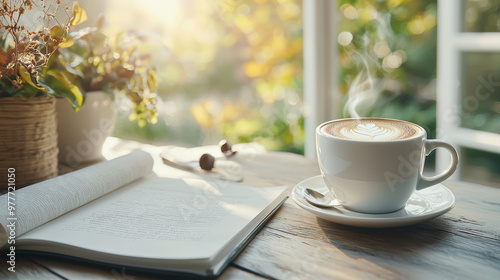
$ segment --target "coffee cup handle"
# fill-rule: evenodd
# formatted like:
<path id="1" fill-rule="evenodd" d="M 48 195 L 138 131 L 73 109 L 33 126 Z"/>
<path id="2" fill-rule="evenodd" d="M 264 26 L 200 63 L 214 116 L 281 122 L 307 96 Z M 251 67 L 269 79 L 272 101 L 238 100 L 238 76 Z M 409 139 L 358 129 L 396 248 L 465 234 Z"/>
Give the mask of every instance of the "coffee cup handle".
<path id="1" fill-rule="evenodd" d="M 419 177 L 419 181 L 416 189 L 419 190 L 432 186 L 441 182 L 449 178 L 456 170 L 458 166 L 458 154 L 455 148 L 451 145 L 445 142 L 438 140 L 425 140 L 424 149 L 425 155 L 428 156 L 434 149 L 439 148 L 443 148 L 449 151 L 451 155 L 452 159 L 447 169 L 440 174 L 431 177 L 427 177 L 420 173 Z"/>

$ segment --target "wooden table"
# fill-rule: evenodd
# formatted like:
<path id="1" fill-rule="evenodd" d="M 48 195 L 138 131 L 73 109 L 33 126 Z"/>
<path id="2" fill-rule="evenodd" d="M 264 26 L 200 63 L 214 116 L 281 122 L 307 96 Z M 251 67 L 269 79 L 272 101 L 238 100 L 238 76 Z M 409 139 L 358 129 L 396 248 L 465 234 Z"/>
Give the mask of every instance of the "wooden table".
<path id="1" fill-rule="evenodd" d="M 218 279 L 257 279 L 261 278 L 282 279 L 500 279 L 500 189 L 460 182 L 445 182 L 444 184 L 456 195 L 456 206 L 447 214 L 423 223 L 407 227 L 383 229 L 373 229 L 349 227 L 322 220 L 300 208 L 290 198 L 256 237 L 224 272 Z M 103 265 L 77 262 L 63 259 L 26 255 L 17 257 L 16 274 L 5 271 L 5 260 L 2 259 L 0 278 L 7 276 L 23 279 L 166 279 L 166 275 L 141 274 L 126 268 L 113 268 Z M 299 155 L 275 152 L 257 153 L 250 158 L 237 159 L 244 168 L 244 183 L 255 186 L 287 185 L 291 188 L 301 180 L 320 174 L 317 163 Z M 115 139 L 108 140 L 105 147 L 105 155 L 113 157 L 138 147 L 157 154 L 159 148 Z M 165 166 L 156 154 L 155 170 L 178 176 L 199 176 L 192 173 Z"/>

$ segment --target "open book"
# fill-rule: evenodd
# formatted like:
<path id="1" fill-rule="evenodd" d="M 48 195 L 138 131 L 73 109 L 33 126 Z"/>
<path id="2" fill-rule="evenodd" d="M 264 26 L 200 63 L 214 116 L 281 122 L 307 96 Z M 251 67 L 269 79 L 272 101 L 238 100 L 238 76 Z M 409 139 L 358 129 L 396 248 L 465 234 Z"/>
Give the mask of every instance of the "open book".
<path id="1" fill-rule="evenodd" d="M 209 276 L 218 275 L 224 268 L 243 248 L 265 222 L 286 199 L 285 187 L 255 188 L 236 183 L 214 180 L 161 178 L 151 173 L 153 162 L 151 155 L 142 151 L 135 151 L 125 156 L 103 162 L 0 196 L 0 244 L 6 248 L 7 254 L 14 247 L 17 253 L 24 250 L 66 255 L 78 258 L 119 265 L 170 272 L 187 273 Z"/>

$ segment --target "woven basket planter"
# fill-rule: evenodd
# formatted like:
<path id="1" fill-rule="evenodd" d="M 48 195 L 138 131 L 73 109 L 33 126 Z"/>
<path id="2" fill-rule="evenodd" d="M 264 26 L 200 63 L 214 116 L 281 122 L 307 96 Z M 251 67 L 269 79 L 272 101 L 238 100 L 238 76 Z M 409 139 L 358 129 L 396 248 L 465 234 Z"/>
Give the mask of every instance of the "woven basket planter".
<path id="1" fill-rule="evenodd" d="M 18 188 L 26 186 L 57 176 L 58 172 L 58 166 L 57 123 L 55 107 L 55 99 L 44 96 L 28 99 L 13 97 L 0 98 L 0 187 L 4 188 L 8 188 L 8 170 L 15 169 L 15 186 Z"/>

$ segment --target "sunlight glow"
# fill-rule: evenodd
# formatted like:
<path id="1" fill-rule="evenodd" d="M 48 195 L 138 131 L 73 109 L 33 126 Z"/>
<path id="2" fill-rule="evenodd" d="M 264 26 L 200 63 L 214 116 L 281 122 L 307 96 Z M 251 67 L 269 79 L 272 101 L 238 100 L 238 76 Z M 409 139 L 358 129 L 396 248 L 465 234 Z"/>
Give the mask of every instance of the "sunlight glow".
<path id="1" fill-rule="evenodd" d="M 147 0 L 142 0 L 138 5 L 138 1 L 124 0 L 109 0 L 107 15 L 109 22 L 120 22 L 121 26 L 111 26 L 113 33 L 120 31 L 120 29 L 128 29 L 136 27 L 136 25 L 144 26 L 145 25 L 149 25 L 152 27 L 158 28 L 163 25 L 171 25 L 174 23 L 179 22 L 180 1 Z M 130 19 L 128 20 L 122 20 L 124 19 Z"/>

